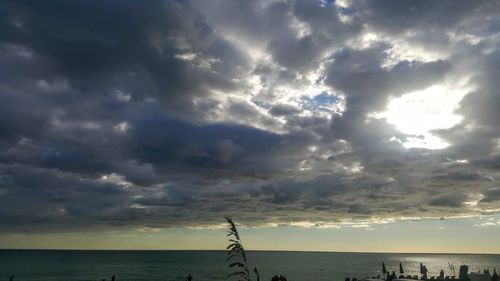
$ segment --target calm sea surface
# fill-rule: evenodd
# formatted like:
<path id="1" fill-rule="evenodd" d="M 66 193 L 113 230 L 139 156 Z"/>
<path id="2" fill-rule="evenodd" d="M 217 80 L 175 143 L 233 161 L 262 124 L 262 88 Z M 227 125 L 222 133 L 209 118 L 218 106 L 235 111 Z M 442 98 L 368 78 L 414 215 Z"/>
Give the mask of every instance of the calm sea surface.
<path id="1" fill-rule="evenodd" d="M 64 251 L 0 250 L 0 280 L 8 280 L 9 276 L 15 274 L 15 280 L 95 280 L 110 279 L 111 275 L 116 274 L 116 281 L 135 280 L 184 280 L 184 276 L 190 273 L 194 276 L 194 281 L 223 280 L 229 271 L 225 262 L 226 252 L 222 251 Z M 448 264 L 454 265 L 457 272 L 460 264 L 468 264 L 473 272 L 485 268 L 500 268 L 500 255 L 412 254 L 300 252 L 284 252 L 250 251 L 248 257 L 250 265 L 257 266 L 261 274 L 261 280 L 268 281 L 275 274 L 284 274 L 290 281 L 335 280 L 343 281 L 347 276 L 374 276 L 380 272 L 382 262 L 386 263 L 388 270 L 397 270 L 401 261 L 407 273 L 417 275 L 420 262 L 426 264 L 431 275 L 437 275 L 440 269 L 444 269 L 447 275 L 453 275 Z"/>

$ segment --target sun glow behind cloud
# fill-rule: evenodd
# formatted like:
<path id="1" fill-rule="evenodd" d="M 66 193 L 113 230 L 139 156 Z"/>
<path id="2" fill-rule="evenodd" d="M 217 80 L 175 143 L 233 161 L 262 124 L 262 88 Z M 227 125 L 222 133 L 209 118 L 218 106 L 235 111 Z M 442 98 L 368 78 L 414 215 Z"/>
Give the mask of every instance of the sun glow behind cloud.
<path id="1" fill-rule="evenodd" d="M 446 141 L 433 134 L 433 130 L 450 128 L 458 124 L 462 121 L 462 116 L 453 113 L 462 99 L 469 91 L 467 87 L 455 88 L 445 85 L 435 85 L 423 90 L 409 93 L 397 98 L 392 99 L 388 104 L 385 112 L 376 113 L 371 117 L 380 118 L 385 118 L 388 123 L 393 125 L 401 132 L 409 136 L 405 139 L 401 139 L 394 137 L 392 140 L 400 142 L 407 148 L 443 149 L 449 145 Z"/>

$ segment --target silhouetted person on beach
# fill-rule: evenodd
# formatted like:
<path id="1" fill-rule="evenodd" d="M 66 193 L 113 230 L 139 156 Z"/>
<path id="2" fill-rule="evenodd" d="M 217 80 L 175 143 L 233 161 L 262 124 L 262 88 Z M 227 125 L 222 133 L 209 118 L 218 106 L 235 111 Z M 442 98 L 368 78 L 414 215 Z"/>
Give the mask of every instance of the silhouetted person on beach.
<path id="1" fill-rule="evenodd" d="M 193 280 L 193 276 L 190 274 L 186 277 L 186 281 L 192 281 Z"/>
<path id="2" fill-rule="evenodd" d="M 9 281 L 13 281 L 14 279 L 14 275 L 11 275 L 9 279 Z"/>
<path id="3" fill-rule="evenodd" d="M 494 268 L 493 274 L 491 278 L 492 281 L 498 281 L 499 279 L 499 277 L 496 271 L 496 268 Z"/>
<path id="4" fill-rule="evenodd" d="M 115 281 L 115 275 L 113 275 L 111 279 L 111 281 Z"/>
<path id="5" fill-rule="evenodd" d="M 441 269 L 439 276 L 440 279 L 444 279 L 444 271 Z"/>
<path id="6" fill-rule="evenodd" d="M 426 267 L 427 266 L 425 266 L 421 264 L 421 270 L 420 270 L 422 275 L 421 280 L 426 280 L 428 279 L 427 276 L 428 271 Z"/>
<path id="7" fill-rule="evenodd" d="M 468 277 L 468 271 L 469 267 L 466 265 L 461 265 L 459 271 L 459 279 L 466 280 L 470 279 Z"/>

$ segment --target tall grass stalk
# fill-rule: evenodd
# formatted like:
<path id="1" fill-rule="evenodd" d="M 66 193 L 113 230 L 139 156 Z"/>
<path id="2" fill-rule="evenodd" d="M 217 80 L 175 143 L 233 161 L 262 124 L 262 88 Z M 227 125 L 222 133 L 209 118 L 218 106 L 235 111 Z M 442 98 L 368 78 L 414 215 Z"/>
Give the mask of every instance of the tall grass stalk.
<path id="1" fill-rule="evenodd" d="M 242 244 L 240 236 L 236 227 L 234 223 L 230 217 L 225 217 L 229 225 L 228 228 L 228 235 L 230 244 L 225 248 L 230 251 L 228 251 L 228 256 L 226 260 L 230 269 L 233 271 L 226 276 L 226 279 L 234 279 L 238 281 L 252 281 L 250 272 L 248 268 L 248 264 L 246 255 L 245 250 Z M 260 276 L 258 271 L 256 267 L 253 270 L 257 278 L 257 281 L 260 281 Z"/>

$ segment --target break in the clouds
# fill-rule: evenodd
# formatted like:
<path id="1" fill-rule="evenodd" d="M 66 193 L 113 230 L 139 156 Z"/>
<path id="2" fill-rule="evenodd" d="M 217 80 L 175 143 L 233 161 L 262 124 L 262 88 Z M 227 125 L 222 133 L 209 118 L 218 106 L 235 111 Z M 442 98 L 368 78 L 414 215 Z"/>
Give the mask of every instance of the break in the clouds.
<path id="1" fill-rule="evenodd" d="M 130 228 L 199 227 L 218 225 L 227 214 L 248 225 L 330 226 L 404 219 L 478 216 L 500 212 L 500 78 L 500 3 L 493 1 L 273 1 L 6 1 L 0 1 L 0 232 L 27 232 L 99 230 Z"/>

